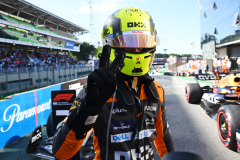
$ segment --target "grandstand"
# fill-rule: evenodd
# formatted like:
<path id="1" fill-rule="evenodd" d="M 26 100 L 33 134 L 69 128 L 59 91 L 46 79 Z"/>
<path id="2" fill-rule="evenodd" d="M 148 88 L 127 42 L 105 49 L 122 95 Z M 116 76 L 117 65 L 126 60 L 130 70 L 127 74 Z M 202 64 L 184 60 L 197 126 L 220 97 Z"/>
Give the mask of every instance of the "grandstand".
<path id="1" fill-rule="evenodd" d="M 62 18 L 23 0 L 1 0 L 0 3 L 0 47 L 12 47 L 12 45 L 19 46 L 22 48 L 29 47 L 33 49 L 44 48 L 47 50 L 65 51 L 72 52 L 79 52 L 79 46 L 81 42 L 77 39 L 76 35 L 81 35 L 89 32 L 87 30 Z"/>
<path id="2" fill-rule="evenodd" d="M 7 93 L 20 90 L 46 86 L 52 84 L 54 84 L 80 77 L 84 73 L 91 71 L 90 66 L 83 66 L 84 63 L 78 62 L 70 57 L 66 57 L 66 53 L 73 52 L 79 52 L 81 42 L 76 37 L 87 33 L 89 31 L 75 24 L 24 0 L 1 0 L 0 3 L 0 76 L 0 93 Z M 15 64 L 9 65 L 10 61 Z M 38 63 L 38 68 L 33 68 L 37 65 Z M 26 64 L 22 64 L 23 61 Z M 35 64 L 32 65 L 33 61 Z"/>

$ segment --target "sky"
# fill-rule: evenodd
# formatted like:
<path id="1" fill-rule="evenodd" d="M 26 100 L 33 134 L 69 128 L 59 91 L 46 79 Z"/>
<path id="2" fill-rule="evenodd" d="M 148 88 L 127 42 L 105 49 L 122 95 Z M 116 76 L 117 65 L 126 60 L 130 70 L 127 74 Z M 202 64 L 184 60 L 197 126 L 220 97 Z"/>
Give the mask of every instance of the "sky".
<path id="1" fill-rule="evenodd" d="M 97 45 L 99 41 L 101 46 L 102 43 L 101 34 L 103 26 L 107 18 L 115 11 L 122 8 L 127 7 L 136 7 L 145 11 L 149 13 L 152 17 L 155 24 L 159 39 L 160 39 L 160 44 L 157 48 L 156 53 L 164 53 L 168 54 L 172 53 L 181 54 L 202 54 L 200 46 L 200 16 L 199 11 L 198 0 L 92 0 L 92 20 L 91 22 L 90 0 L 25 0 L 37 6 L 71 22 L 78 25 L 83 28 L 89 30 L 89 33 L 79 36 L 79 40 L 82 42 L 86 41 L 91 43 L 92 37 L 91 31 L 94 37 L 96 37 L 93 43 Z M 167 49 L 165 53 L 164 49 Z"/>

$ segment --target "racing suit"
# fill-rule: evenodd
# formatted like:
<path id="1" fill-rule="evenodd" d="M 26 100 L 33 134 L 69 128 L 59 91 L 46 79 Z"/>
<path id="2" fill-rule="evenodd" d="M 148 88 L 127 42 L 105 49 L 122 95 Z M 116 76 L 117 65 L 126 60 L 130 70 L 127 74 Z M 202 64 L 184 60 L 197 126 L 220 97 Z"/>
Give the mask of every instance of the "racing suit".
<path id="1" fill-rule="evenodd" d="M 76 120 L 70 116 L 75 114 L 74 113 L 84 102 L 79 103 L 84 95 L 85 94 L 80 92 L 81 96 L 77 97 L 66 121 L 57 132 L 54 137 L 53 152 L 56 158 L 61 159 L 67 159 L 73 156 L 80 148 L 85 139 L 86 132 L 93 128 L 94 134 L 93 141 L 96 154 L 95 159 L 97 160 L 104 159 L 119 160 L 123 158 L 127 160 L 139 158 L 142 159 L 154 159 L 153 141 L 160 157 L 169 152 L 175 151 L 175 147 L 168 127 L 169 126 L 166 119 L 166 113 L 164 97 L 164 91 L 161 85 L 160 85 L 147 75 L 145 75 L 139 78 L 136 90 L 131 88 L 132 80 L 129 78 L 117 76 L 117 86 L 116 97 L 112 96 L 104 105 L 97 117 L 93 115 L 88 117 L 84 125 L 81 126 L 84 131 L 79 130 L 77 132 L 70 129 L 69 125 Z M 84 112 L 83 108 L 80 112 Z M 90 125 L 90 128 L 85 126 Z"/>

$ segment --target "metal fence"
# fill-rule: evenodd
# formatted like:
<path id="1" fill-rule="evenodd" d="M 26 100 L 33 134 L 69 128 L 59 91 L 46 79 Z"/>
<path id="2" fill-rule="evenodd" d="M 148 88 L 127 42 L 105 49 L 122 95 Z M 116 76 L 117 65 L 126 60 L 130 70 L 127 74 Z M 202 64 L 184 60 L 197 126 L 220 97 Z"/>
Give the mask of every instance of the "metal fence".
<path id="1" fill-rule="evenodd" d="M 68 81 L 86 76 L 93 71 L 93 67 L 90 65 L 70 65 L 68 66 L 46 66 L 30 67 L 10 68 L 6 69 L 4 68 L 0 69 L 0 93 L 2 94 L 6 93 L 10 93 L 18 91 L 22 91 L 35 88 L 38 88 L 50 85 Z"/>
<path id="2" fill-rule="evenodd" d="M 60 66 L 50 66 L 44 65 L 46 66 L 40 66 L 28 67 L 10 68 L 12 67 L 4 68 L 0 68 L 0 74 L 15 74 L 20 72 L 21 73 L 31 72 L 44 71 L 49 71 L 63 69 L 75 69 L 80 68 L 91 67 L 91 65 L 76 65 Z"/>

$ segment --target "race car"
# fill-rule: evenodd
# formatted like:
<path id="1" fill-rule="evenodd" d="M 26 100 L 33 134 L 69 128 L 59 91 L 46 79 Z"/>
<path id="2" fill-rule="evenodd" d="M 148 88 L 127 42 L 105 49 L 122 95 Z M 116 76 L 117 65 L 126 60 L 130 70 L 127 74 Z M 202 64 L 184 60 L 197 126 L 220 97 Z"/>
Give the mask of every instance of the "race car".
<path id="1" fill-rule="evenodd" d="M 218 81 L 218 83 L 205 86 L 201 86 L 196 79 L 196 83 L 190 83 L 186 84 L 185 89 L 185 93 L 187 102 L 193 104 L 199 104 L 206 112 L 210 117 L 217 120 L 217 128 L 219 135 L 220 139 L 224 146 L 234 151 L 240 152 L 240 76 L 235 75 L 238 73 L 231 73 Z"/>
<path id="2" fill-rule="evenodd" d="M 36 128 L 32 133 L 32 135 L 29 141 L 29 143 L 26 149 L 26 152 L 31 155 L 40 159 L 55 160 L 55 158 L 53 154 L 52 153 L 53 138 L 52 129 L 52 113 L 51 113 L 48 118 L 47 124 L 46 126 L 47 134 L 47 138 L 43 140 L 42 127 L 41 125 Z M 80 149 L 70 160 L 93 160 L 96 154 L 94 150 L 93 143 L 93 132 L 94 131 L 90 130 L 87 135 L 85 140 L 81 148 Z"/>
<path id="3" fill-rule="evenodd" d="M 42 159 L 54 160 L 55 158 L 53 154 L 52 153 L 53 137 L 56 132 L 56 131 L 61 125 L 66 117 L 69 113 L 69 110 L 73 103 L 76 97 L 76 91 L 74 90 L 59 90 L 57 91 L 52 91 L 51 94 L 52 107 L 52 111 L 49 115 L 47 120 L 46 129 L 47 136 L 43 137 L 42 130 L 42 126 L 38 126 L 32 133 L 32 135 L 29 141 L 29 143 L 26 149 L 26 152 L 31 155 L 39 158 Z M 94 150 L 93 143 L 93 132 L 94 131 L 90 130 L 87 135 L 85 140 L 81 148 L 80 149 L 70 160 L 80 160 L 78 159 L 87 160 L 93 160 L 96 154 Z"/>

